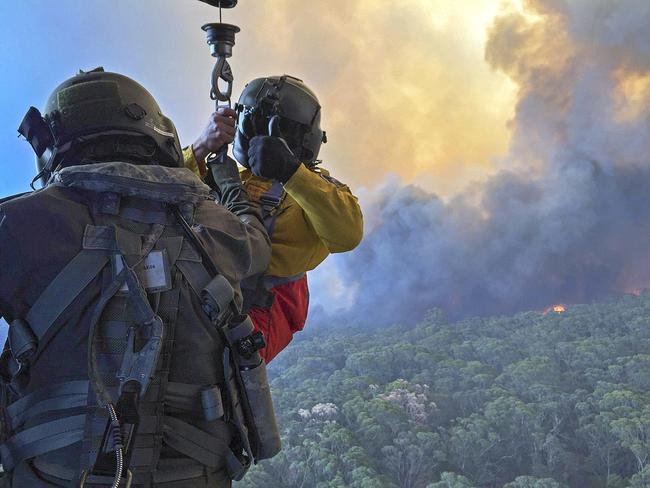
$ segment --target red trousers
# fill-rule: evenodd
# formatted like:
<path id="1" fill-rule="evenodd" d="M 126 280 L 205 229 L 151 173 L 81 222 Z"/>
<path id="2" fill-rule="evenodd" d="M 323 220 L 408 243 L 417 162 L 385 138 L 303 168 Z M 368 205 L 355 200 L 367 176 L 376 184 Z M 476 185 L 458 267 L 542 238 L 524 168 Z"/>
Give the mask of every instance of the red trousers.
<path id="1" fill-rule="evenodd" d="M 291 342 L 294 333 L 303 330 L 307 316 L 309 301 L 309 293 L 306 274 L 301 278 L 295 281 L 279 285 L 270 290 L 275 296 L 273 304 L 269 309 L 253 308 L 248 312 L 256 330 L 263 332 L 267 346 L 259 351 L 267 364 Z"/>

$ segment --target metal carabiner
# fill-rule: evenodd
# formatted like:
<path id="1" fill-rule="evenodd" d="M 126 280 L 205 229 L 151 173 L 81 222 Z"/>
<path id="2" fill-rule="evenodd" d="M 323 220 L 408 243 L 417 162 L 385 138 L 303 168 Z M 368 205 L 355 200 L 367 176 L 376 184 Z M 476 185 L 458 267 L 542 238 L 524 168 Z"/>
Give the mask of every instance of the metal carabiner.
<path id="1" fill-rule="evenodd" d="M 212 76 L 212 85 L 210 95 L 211 99 L 223 102 L 227 102 L 229 108 L 231 105 L 231 100 L 234 77 L 230 66 L 226 58 L 226 57 L 219 56 L 213 69 Z M 225 90 L 221 90 L 219 86 L 219 80 L 223 80 L 226 84 Z"/>

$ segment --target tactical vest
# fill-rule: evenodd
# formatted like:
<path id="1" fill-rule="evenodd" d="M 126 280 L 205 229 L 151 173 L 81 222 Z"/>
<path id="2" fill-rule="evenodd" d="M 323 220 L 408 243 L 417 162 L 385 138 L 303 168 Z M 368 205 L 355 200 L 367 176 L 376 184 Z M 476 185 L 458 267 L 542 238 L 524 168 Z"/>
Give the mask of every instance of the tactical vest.
<path id="1" fill-rule="evenodd" d="M 201 477 L 207 468 L 227 470 L 231 479 L 241 479 L 251 462 L 274 456 L 281 448 L 264 364 L 256 350 L 262 347 L 249 318 L 239 312 L 241 301 L 236 285 L 219 273 L 219 256 L 210 256 L 192 229 L 195 206 L 208 198 L 209 190 L 185 170 L 155 166 L 140 168 L 121 162 L 66 168 L 55 176 L 55 186 L 76 190 L 92 210 L 94 225 L 87 224 L 79 246 L 81 250 L 61 271 L 37 299 L 25 317 L 13 319 L 2 359 L 2 411 L 4 432 L 0 455 L 5 472 L 28 460 L 42 479 L 60 486 L 109 486 L 152 485 Z M 38 358 L 56 353 L 79 373 L 73 377 L 58 377 L 55 371 L 43 371 Z M 69 333 L 65 324 L 76 324 L 75 331 L 88 336 L 71 336 L 67 340 L 87 344 L 87 348 L 50 349 Z"/>
<path id="2" fill-rule="evenodd" d="M 241 288 L 243 296 L 243 312 L 248 313 L 252 308 L 271 309 L 275 298 L 274 295 L 270 290 L 277 286 L 299 280 L 304 277 L 305 272 L 287 277 L 282 277 L 267 275 L 263 273 L 248 278 L 241 281 Z M 263 222 L 269 236 L 272 240 L 279 209 L 286 195 L 283 184 L 275 180 L 269 189 L 262 194 L 259 201 L 262 211 Z"/>

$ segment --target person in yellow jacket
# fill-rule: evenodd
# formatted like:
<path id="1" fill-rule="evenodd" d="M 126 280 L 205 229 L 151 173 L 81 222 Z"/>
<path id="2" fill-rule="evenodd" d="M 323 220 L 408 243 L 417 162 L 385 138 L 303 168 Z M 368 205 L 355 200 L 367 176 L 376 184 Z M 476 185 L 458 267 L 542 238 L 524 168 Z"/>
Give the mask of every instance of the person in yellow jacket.
<path id="1" fill-rule="evenodd" d="M 222 203 L 229 207 L 227 182 L 236 178 L 233 161 L 227 159 L 206 164 L 208 154 L 223 151 L 234 138 L 233 152 L 240 165 L 239 176 L 251 200 L 260 203 L 272 244 L 271 262 L 266 272 L 243 283 L 244 305 L 257 329 L 264 334 L 266 346 L 261 352 L 267 363 L 289 344 L 294 333 L 303 329 L 307 317 L 309 298 L 306 272 L 315 268 L 330 254 L 350 251 L 358 245 L 363 235 L 363 218 L 357 199 L 347 186 L 330 176 L 328 171 L 320 167 L 317 158 L 321 144 L 326 141 L 326 134 L 320 127 L 321 107 L 315 94 L 299 79 L 285 75 L 255 79 L 247 84 L 240 97 L 237 111 L 224 108 L 213 114 L 206 128 L 194 144 L 184 150 L 185 166 L 199 174 L 217 191 Z"/>

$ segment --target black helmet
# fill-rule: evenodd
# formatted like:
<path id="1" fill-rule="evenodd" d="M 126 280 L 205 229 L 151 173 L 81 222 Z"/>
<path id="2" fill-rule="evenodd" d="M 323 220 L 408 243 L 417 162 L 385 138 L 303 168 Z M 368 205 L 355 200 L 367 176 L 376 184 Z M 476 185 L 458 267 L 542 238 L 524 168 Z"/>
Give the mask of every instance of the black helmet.
<path id="1" fill-rule="evenodd" d="M 83 157 L 93 160 L 92 155 L 100 157 L 122 156 L 135 163 L 182 167 L 183 163 L 180 142 L 173 122 L 163 115 L 156 101 L 146 89 L 133 80 L 121 74 L 106 72 L 101 67 L 88 72 L 82 72 L 60 84 L 47 99 L 44 116 L 34 106 L 29 109 L 18 131 L 30 142 L 36 153 L 39 176 L 45 182 L 53 170 L 61 164 L 78 164 L 79 148 L 84 148 Z"/>
<path id="2" fill-rule="evenodd" d="M 287 75 L 254 79 L 248 83 L 240 96 L 237 108 L 239 112 L 238 127 L 234 140 L 233 153 L 240 164 L 248 167 L 248 149 L 250 139 L 258 135 L 267 135 L 270 119 L 274 116 L 279 116 L 281 134 L 289 146 L 299 160 L 308 165 L 318 164 L 317 158 L 321 144 L 326 141 L 326 133 L 320 128 L 321 107 L 315 94 L 300 79 Z"/>

